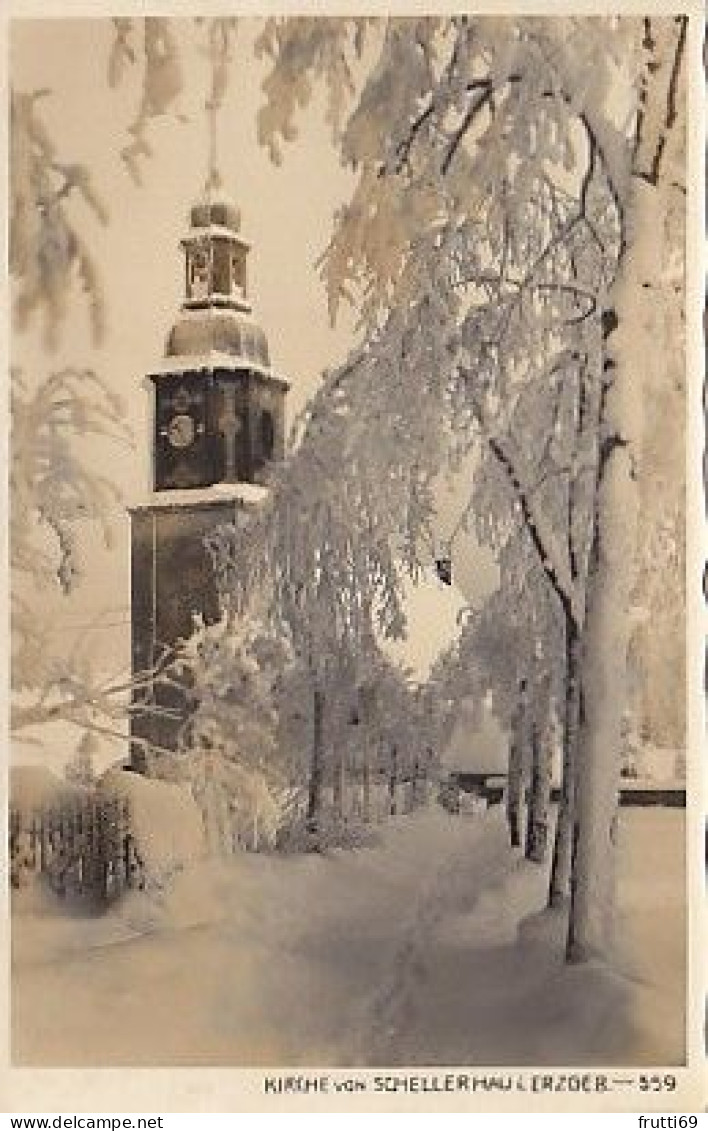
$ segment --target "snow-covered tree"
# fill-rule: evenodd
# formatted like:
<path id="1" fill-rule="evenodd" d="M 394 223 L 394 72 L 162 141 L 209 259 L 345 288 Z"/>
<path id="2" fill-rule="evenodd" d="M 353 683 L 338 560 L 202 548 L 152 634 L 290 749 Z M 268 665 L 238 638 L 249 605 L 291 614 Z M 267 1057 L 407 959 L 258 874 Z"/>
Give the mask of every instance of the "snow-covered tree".
<path id="1" fill-rule="evenodd" d="M 431 504 L 426 493 L 433 470 L 433 449 L 416 439 L 403 439 L 411 448 L 416 446 L 429 469 L 411 469 L 408 459 L 400 475 L 382 469 L 380 445 L 358 425 L 357 416 L 362 408 L 358 385 L 347 387 L 333 412 L 327 410 L 337 382 L 333 379 L 311 403 L 302 422 L 299 446 L 277 471 L 271 485 L 271 497 L 250 527 L 247 540 L 239 530 L 225 528 L 211 543 L 222 595 L 238 609 L 254 589 L 262 589 L 270 617 L 286 632 L 304 669 L 309 673 L 312 729 L 308 814 L 314 828 L 321 807 L 326 755 L 326 730 L 331 709 L 342 699 L 341 685 L 347 693 L 372 681 L 372 671 L 381 667 L 375 635 L 401 636 L 404 626 L 396 545 L 390 537 L 404 512 L 411 524 L 422 525 Z M 387 409 L 391 429 L 404 410 L 393 395 Z M 400 386 L 396 393 L 403 402 L 406 391 Z M 395 367 L 391 364 L 391 384 L 395 378 Z"/>
<path id="2" fill-rule="evenodd" d="M 35 315 L 42 318 L 44 343 L 55 346 L 77 277 L 87 298 L 94 337 L 99 340 L 105 328 L 105 304 L 100 275 L 90 248 L 80 231 L 68 205 L 71 198 L 79 197 L 86 208 L 104 224 L 109 220 L 106 206 L 97 191 L 89 170 L 84 166 L 61 157 L 38 109 L 41 99 L 50 95 L 46 89 L 32 92 L 12 92 L 10 108 L 9 201 L 9 265 L 13 288 L 13 311 L 18 329 L 31 328 Z"/>
<path id="3" fill-rule="evenodd" d="M 69 368 L 54 373 L 33 387 L 20 371 L 13 371 L 11 394 L 12 431 L 10 457 L 10 550 L 12 627 L 11 660 L 12 689 L 11 724 L 14 735 L 60 718 L 83 728 L 101 729 L 124 717 L 129 689 L 123 680 L 98 680 L 80 646 L 64 649 L 61 653 L 49 646 L 47 618 L 38 617 L 34 603 L 37 593 L 55 589 L 70 597 L 81 580 L 82 568 L 79 527 L 90 520 L 98 524 L 110 545 L 111 530 L 108 515 L 118 496 L 112 482 L 94 470 L 82 444 L 98 437 L 114 443 L 128 442 L 121 403 L 93 371 Z"/>
<path id="4" fill-rule="evenodd" d="M 74 756 L 65 766 L 65 776 L 68 781 L 83 788 L 88 789 L 92 788 L 96 782 L 96 771 L 94 759 L 98 749 L 98 742 L 96 736 L 87 731 L 82 736 Z"/>
<path id="5" fill-rule="evenodd" d="M 687 19 L 480 19 L 464 16 L 450 19 L 393 19 L 376 26 L 310 21 L 270 21 L 262 42 L 274 60 L 260 129 L 272 148 L 293 135 L 295 102 L 306 102 L 314 79 L 328 74 L 334 132 L 343 157 L 359 174 L 351 201 L 341 209 L 322 265 L 333 311 L 354 290 L 359 298 L 366 344 L 346 383 L 365 384 L 364 417 L 356 427 L 383 437 L 393 466 L 405 462 L 394 441 L 423 432 L 442 450 L 441 406 L 462 449 L 480 445 L 497 458 L 545 575 L 573 629 L 567 652 L 578 663 L 583 699 L 575 822 L 577 847 L 568 956 L 578 958 L 607 951 L 612 904 L 613 838 L 636 535 L 635 479 L 639 471 L 641 385 L 636 356 L 637 315 L 650 241 L 671 258 L 682 213 L 680 78 Z M 538 452 L 514 443 L 509 431 L 516 410 L 526 401 L 521 420 L 559 392 L 556 374 L 569 349 L 580 358 L 584 373 L 571 452 L 580 541 L 569 547 L 567 521 L 559 528 L 537 499 L 535 484 Z M 340 106 L 363 34 L 376 59 L 342 115 Z M 411 394 L 396 428 L 384 434 L 387 395 L 394 360 L 393 394 L 402 381 Z M 649 272 L 655 286 L 666 286 L 666 263 L 654 254 Z M 344 370 L 325 385 L 332 406 L 343 394 Z M 298 99 L 282 96 L 286 76 L 298 70 Z M 644 304 L 641 326 L 656 330 L 656 303 Z M 422 395 L 434 409 L 429 418 L 420 412 Z M 610 359 L 606 339 L 618 323 Z M 379 385 L 366 379 L 373 360 Z"/>
<path id="6" fill-rule="evenodd" d="M 277 637 L 253 615 L 243 615 L 233 621 L 227 617 L 213 625 L 196 624 L 194 634 L 182 644 L 168 669 L 169 677 L 178 679 L 187 696 L 189 712 L 180 737 L 180 752 L 175 759 L 156 752 L 149 767 L 152 774 L 185 773 L 202 808 L 208 837 L 221 846 L 273 847 L 283 826 L 292 818 L 304 770 L 298 759 L 298 747 L 287 741 L 289 716 L 293 713 L 293 692 L 297 690 L 292 652 L 284 636 Z"/>

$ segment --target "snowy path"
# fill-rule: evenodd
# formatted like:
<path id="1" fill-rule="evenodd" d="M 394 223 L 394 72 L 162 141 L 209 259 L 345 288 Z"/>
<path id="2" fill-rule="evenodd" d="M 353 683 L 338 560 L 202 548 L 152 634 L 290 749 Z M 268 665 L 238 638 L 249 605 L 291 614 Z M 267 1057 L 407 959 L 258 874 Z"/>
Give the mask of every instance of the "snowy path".
<path id="1" fill-rule="evenodd" d="M 398 820 L 385 829 L 385 846 L 321 856 L 278 858 L 248 856 L 204 866 L 180 881 L 166 906 L 157 911 L 140 898 L 102 920 L 44 920 L 40 939 L 35 922 L 17 919 L 15 934 L 15 1005 L 13 1016 L 16 1055 L 20 1061 L 66 1063 L 273 1063 L 362 1062 L 395 1024 L 416 981 L 416 962 L 433 925 L 460 899 L 475 899 L 491 870 L 509 865 L 502 822 L 496 813 L 483 820 L 454 820 L 437 810 Z"/>
<path id="2" fill-rule="evenodd" d="M 478 836 L 471 845 L 464 836 L 462 850 L 448 856 L 419 893 L 412 911 L 402 932 L 402 936 L 381 982 L 369 997 L 359 1035 L 349 1042 L 345 1063 L 395 1063 L 395 1052 L 404 1033 L 410 1030 L 421 993 L 430 976 L 430 964 L 437 934 L 445 920 L 471 908 L 478 900 L 484 890 L 509 873 L 516 863 L 509 855 L 505 828 L 500 821 L 494 821 L 494 815 L 485 822 L 485 837 Z"/>
<path id="3" fill-rule="evenodd" d="M 378 1045 L 373 1060 L 383 1064 L 561 1065 L 682 1063 L 684 1052 L 685 972 L 683 954 L 686 915 L 683 874 L 684 814 L 668 810 L 624 810 L 621 818 L 618 935 L 615 972 L 596 964 L 568 967 L 563 960 L 567 922 L 564 912 L 538 914 L 545 901 L 546 871 L 519 859 L 510 864 L 508 850 L 504 855 L 506 866 L 486 868 L 486 884 L 476 900 L 472 888 L 433 919 L 418 960 L 415 980 L 405 1002 L 398 1002 L 398 1020 Z"/>
<path id="4" fill-rule="evenodd" d="M 99 920 L 69 920 L 50 911 L 17 916 L 13 926 L 13 1053 L 19 1063 L 69 1065 L 475 1064 L 607 1060 L 629 1035 L 618 1022 L 627 985 L 599 970 L 567 971 L 559 960 L 563 924 L 544 918 L 524 924 L 522 944 L 518 944 L 518 923 L 543 902 L 543 873 L 510 854 L 500 812 L 480 818 L 450 818 L 438 809 L 389 823 L 378 846 L 329 855 L 280 858 L 251 855 L 203 865 L 183 877 L 161 907 L 140 896 Z M 645 1016 L 653 1016 L 661 998 L 665 1013 L 655 1025 L 657 1039 L 677 1029 L 676 984 L 645 994 Z M 651 885 L 636 903 L 636 885 L 627 889 L 628 904 L 640 933 L 653 909 Z M 673 962 L 683 926 L 674 918 L 664 949 L 641 972 L 645 980 L 668 956 Z M 659 886 L 662 902 L 680 899 L 672 873 Z M 681 827 L 672 813 L 671 835 L 680 852 Z M 631 867 L 641 868 L 642 851 L 633 851 Z M 666 865 L 665 853 L 651 864 L 655 873 Z"/>

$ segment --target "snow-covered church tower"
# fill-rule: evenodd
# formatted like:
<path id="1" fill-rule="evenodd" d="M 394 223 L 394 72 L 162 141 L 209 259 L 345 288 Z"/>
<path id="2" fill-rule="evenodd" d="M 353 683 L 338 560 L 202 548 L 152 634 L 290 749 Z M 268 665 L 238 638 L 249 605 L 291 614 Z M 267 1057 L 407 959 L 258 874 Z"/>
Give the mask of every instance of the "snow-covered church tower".
<path id="1" fill-rule="evenodd" d="M 190 634 L 195 612 L 209 624 L 219 617 L 218 598 L 204 537 L 217 526 L 236 520 L 264 497 L 263 477 L 268 465 L 284 455 L 286 381 L 272 371 L 266 335 L 253 318 L 247 279 L 248 242 L 241 235 L 239 210 L 213 183 L 191 210 L 189 230 L 181 242 L 184 255 L 184 302 L 166 341 L 164 361 L 146 376 L 151 400 L 151 483 L 147 499 L 131 509 L 131 620 L 133 677 L 139 682 L 180 639 Z M 143 771 L 146 745 L 174 750 L 186 707 L 180 690 L 152 684 L 149 679 L 136 695 L 135 708 L 143 704 L 147 710 L 134 710 L 131 725 L 131 765 Z"/>

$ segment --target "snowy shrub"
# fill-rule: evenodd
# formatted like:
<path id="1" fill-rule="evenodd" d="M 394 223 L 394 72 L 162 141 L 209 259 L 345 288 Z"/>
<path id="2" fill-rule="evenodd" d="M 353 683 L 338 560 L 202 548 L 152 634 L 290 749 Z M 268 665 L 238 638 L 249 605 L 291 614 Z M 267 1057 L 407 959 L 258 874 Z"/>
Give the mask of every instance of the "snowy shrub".
<path id="1" fill-rule="evenodd" d="M 246 615 L 236 618 L 224 617 L 218 624 L 207 626 L 198 621 L 193 636 L 183 646 L 174 665 L 179 678 L 187 683 L 194 708 L 182 733 L 179 756 L 196 802 L 200 808 L 208 843 L 213 851 L 226 852 L 243 848 L 254 850 L 273 848 L 279 831 L 298 804 L 298 779 L 293 760 L 286 755 L 280 731 L 281 718 L 285 715 L 289 672 L 293 660 L 285 640 L 276 636 L 254 617 Z M 170 770 L 169 760 L 161 759 L 165 771 Z"/>
<path id="2" fill-rule="evenodd" d="M 337 849 L 354 849 L 374 844 L 378 837 L 372 826 L 357 818 L 345 817 L 325 808 L 319 815 L 314 825 L 303 812 L 297 813 L 292 823 L 281 826 L 276 842 L 277 849 L 284 853 L 318 852 L 323 853 Z"/>
<path id="3" fill-rule="evenodd" d="M 280 784 L 252 765 L 244 764 L 219 752 L 201 750 L 193 752 L 190 758 L 189 771 L 192 793 L 201 811 L 207 842 L 211 851 L 218 853 L 227 853 L 241 849 L 260 851 L 274 849 L 283 828 L 287 827 L 298 805 L 298 788 Z"/>
<path id="4" fill-rule="evenodd" d="M 156 780 L 126 770 L 110 770 L 99 780 L 98 789 L 100 794 L 127 800 L 130 806 L 131 824 L 137 855 L 142 865 L 145 888 L 162 888 L 179 872 L 202 857 L 205 852 L 204 832 L 199 810 L 188 789 L 183 785 Z"/>

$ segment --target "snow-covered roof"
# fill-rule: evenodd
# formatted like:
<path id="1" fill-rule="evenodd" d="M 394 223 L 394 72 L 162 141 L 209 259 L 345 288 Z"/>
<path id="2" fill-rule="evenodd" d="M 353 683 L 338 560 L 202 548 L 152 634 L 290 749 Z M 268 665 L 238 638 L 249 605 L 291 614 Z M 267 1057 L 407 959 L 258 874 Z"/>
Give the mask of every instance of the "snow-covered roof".
<path id="1" fill-rule="evenodd" d="M 210 373 L 217 369 L 232 369 L 241 367 L 239 358 L 232 353 L 215 349 L 192 354 L 183 354 L 170 356 L 160 361 L 152 367 L 148 376 L 158 380 L 178 372 L 189 373 Z M 256 373 L 265 380 L 287 391 L 290 386 L 288 380 L 276 373 L 268 366 L 250 359 L 242 364 L 252 373 Z"/>
<path id="2" fill-rule="evenodd" d="M 241 234 L 229 226 L 217 223 L 211 223 L 207 225 L 191 226 L 180 241 L 182 244 L 193 243 L 196 239 L 214 237 L 228 238 L 231 241 L 236 242 L 248 249 L 252 246 L 250 242 L 244 238 Z"/>
<path id="3" fill-rule="evenodd" d="M 190 231 L 200 233 L 214 226 L 224 229 L 228 235 L 232 236 L 240 231 L 241 217 L 239 208 L 232 197 L 221 187 L 210 186 L 205 191 L 201 199 L 195 202 L 190 209 L 189 214 Z"/>
<path id="4" fill-rule="evenodd" d="M 190 504 L 202 506 L 210 504 L 217 505 L 232 502 L 243 508 L 257 507 L 268 497 L 268 489 L 260 484 L 240 482 L 242 483 L 220 483 L 202 488 L 191 488 L 155 491 L 129 505 L 128 509 L 132 511 L 180 508 Z"/>
<path id="5" fill-rule="evenodd" d="M 249 367 L 253 362 L 269 370 L 270 362 L 267 338 L 263 330 L 248 313 L 226 307 L 216 307 L 212 305 L 205 307 L 184 309 L 168 334 L 165 350 L 166 356 L 200 355 L 206 351 L 217 350 L 231 357 L 231 365 L 236 357 Z"/>
<path id="6" fill-rule="evenodd" d="M 9 767 L 9 798 L 11 807 L 26 811 L 48 807 L 81 795 L 82 791 L 76 786 L 61 778 L 46 766 L 36 764 L 32 765 L 20 764 Z"/>
<path id="7" fill-rule="evenodd" d="M 508 767 L 508 737 L 500 726 L 488 705 L 484 702 L 477 704 L 471 699 L 463 699 L 460 704 L 458 715 L 449 740 L 441 755 L 443 764 L 450 769 L 475 773 L 506 774 Z"/>

